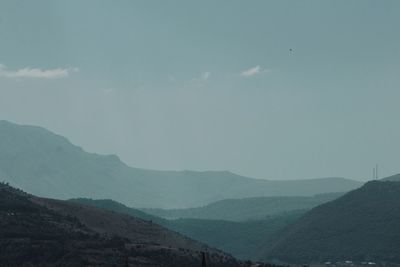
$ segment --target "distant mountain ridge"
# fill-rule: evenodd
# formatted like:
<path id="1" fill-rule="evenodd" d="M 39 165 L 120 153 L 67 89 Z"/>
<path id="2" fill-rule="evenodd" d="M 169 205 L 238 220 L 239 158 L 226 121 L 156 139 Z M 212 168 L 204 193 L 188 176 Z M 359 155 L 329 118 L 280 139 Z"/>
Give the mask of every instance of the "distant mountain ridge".
<path id="1" fill-rule="evenodd" d="M 105 156 L 86 152 L 79 147 L 71 144 L 66 138 L 52 133 L 44 128 L 33 126 L 23 126 L 0 120 L 0 178 L 26 191 L 40 196 L 63 199 L 85 197 L 97 199 L 112 199 L 133 207 L 148 208 L 185 208 L 202 206 L 222 199 L 267 196 L 306 196 L 330 192 L 345 192 L 359 187 L 363 183 L 352 180 L 341 178 L 331 178 L 285 181 L 274 181 L 248 178 L 228 172 L 218 172 L 208 171 L 204 172 L 184 171 L 157 171 L 132 168 L 121 162 L 117 156 L 111 155 Z"/>
<path id="2" fill-rule="evenodd" d="M 234 221 L 261 220 L 265 219 L 269 216 L 273 216 L 292 211 L 299 210 L 308 210 L 326 202 L 331 201 L 343 195 L 345 193 L 326 193 L 313 196 L 306 196 L 298 197 L 294 196 L 288 197 L 259 197 L 236 199 L 228 199 L 215 202 L 202 207 L 185 209 L 143 209 L 144 212 L 167 219 L 189 218 L 194 219 L 223 220 Z"/>
<path id="3" fill-rule="evenodd" d="M 311 210 L 294 223 L 288 226 L 279 232 L 274 240 L 264 247 L 264 252 L 260 256 L 266 259 L 301 264 L 307 264 L 312 262 L 339 261 L 351 260 L 360 262 L 365 261 L 396 263 L 400 265 L 400 183 L 388 181 L 372 181 L 367 183 L 362 187 L 348 193 L 336 200 L 321 205 Z"/>

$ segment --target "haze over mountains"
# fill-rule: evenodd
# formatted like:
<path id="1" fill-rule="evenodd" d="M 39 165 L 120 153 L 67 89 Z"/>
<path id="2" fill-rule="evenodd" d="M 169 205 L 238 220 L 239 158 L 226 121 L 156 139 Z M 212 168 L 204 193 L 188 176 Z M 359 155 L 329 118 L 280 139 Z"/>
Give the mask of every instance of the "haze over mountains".
<path id="1" fill-rule="evenodd" d="M 218 220 L 239 221 L 256 220 L 265 219 L 270 216 L 274 216 L 293 211 L 302 210 L 308 210 L 323 203 L 333 200 L 343 195 L 345 193 L 326 193 L 309 197 L 305 196 L 301 197 L 258 197 L 238 199 L 228 199 L 215 202 L 202 207 L 183 209 L 171 209 L 167 210 L 163 209 L 141 209 L 147 213 L 168 219 L 190 218 Z"/>
<path id="2" fill-rule="evenodd" d="M 73 199 L 69 201 L 92 206 L 128 215 L 146 220 L 150 220 L 171 230 L 176 231 L 189 237 L 229 253 L 238 258 L 245 260 L 250 259 L 257 260 L 260 253 L 260 247 L 268 243 L 273 238 L 274 234 L 289 224 L 295 221 L 307 211 L 305 210 L 299 210 L 287 212 L 277 215 L 257 220 L 245 221 L 240 222 L 225 220 L 202 219 L 190 218 L 173 220 L 169 220 L 148 214 L 136 209 L 127 207 L 120 203 L 110 200 Z M 256 217 L 263 217 L 259 215 Z"/>
<path id="3" fill-rule="evenodd" d="M 345 192 L 359 187 L 363 184 L 357 181 L 341 178 L 331 178 L 285 181 L 277 181 L 247 178 L 225 171 L 221 172 L 211 171 L 202 172 L 184 171 L 157 171 L 132 168 L 121 162 L 117 156 L 111 155 L 105 156 L 86 152 L 79 147 L 72 144 L 65 138 L 40 127 L 19 125 L 5 121 L 0 121 L 0 174 L 2 179 L 17 187 L 39 196 L 63 199 L 82 197 L 87 197 L 97 199 L 112 199 L 133 207 L 150 208 L 186 208 L 203 206 L 216 201 L 232 198 L 240 198 L 266 196 L 308 196 L 330 192 Z"/>
<path id="4" fill-rule="evenodd" d="M 387 181 L 370 181 L 362 187 L 337 198 L 320 205 L 310 210 L 298 210 L 290 211 L 262 219 L 246 221 L 235 221 L 187 218 L 167 220 L 144 213 L 109 200 L 74 200 L 79 202 L 130 215 L 150 219 L 168 228 L 230 253 L 239 258 L 256 260 L 262 259 L 268 262 L 283 262 L 293 264 L 318 264 L 326 262 L 336 262 L 353 261 L 358 263 L 369 262 L 384 264 L 400 263 L 400 236 L 398 230 L 400 226 L 400 182 Z"/>
<path id="5" fill-rule="evenodd" d="M 104 258 L 102 252 L 109 253 L 109 249 L 117 251 L 111 259 L 120 263 L 127 254 L 127 248 L 135 252 L 127 259 L 133 262 L 138 254 L 146 262 L 160 267 L 170 258 L 187 266 L 199 261 L 200 254 L 206 247 L 217 266 L 246 266 L 216 249 L 220 249 L 240 259 L 275 261 L 298 264 L 302 263 L 351 260 L 395 263 L 400 261 L 400 238 L 399 234 L 400 224 L 400 176 L 396 175 L 364 184 L 345 178 L 331 178 L 285 181 L 274 181 L 248 178 L 227 172 L 156 171 L 133 168 L 126 165 L 115 156 L 104 156 L 87 152 L 72 144 L 65 138 L 40 127 L 19 125 L 0 120 L 0 174 L 2 179 L 39 197 L 26 194 L 5 185 L 0 188 L 1 215 L 4 220 L 2 234 L 12 245 L 11 250 L 14 256 L 4 259 L 16 263 L 22 252 L 29 256 L 36 252 L 26 247 L 37 245 L 54 254 L 51 240 L 63 240 L 67 246 L 55 246 L 59 253 L 72 255 L 68 262 L 108 262 L 109 258 Z M 16 241 L 19 237 L 32 239 L 21 244 Z M 79 198 L 69 201 L 42 198 L 49 197 L 60 199 Z M 156 253 L 162 253 L 166 258 L 155 258 Z M 78 252 L 70 249 L 78 245 L 82 248 Z M 48 229 L 39 228 L 43 223 Z M 34 256 L 29 260 L 38 261 Z M 51 260 L 63 261 L 56 257 Z"/>
<path id="6" fill-rule="evenodd" d="M 0 267 L 400 267 L 400 173 L 400 104 L 400 0 L 304 1 L 282 0 L 162 1 L 0 0 L 0 95 Z"/>
<path id="7" fill-rule="evenodd" d="M 317 264 L 327 262 L 343 262 L 347 260 L 358 262 L 374 262 L 391 264 L 400 262 L 400 236 L 398 230 L 400 226 L 400 182 L 372 181 L 360 188 L 341 196 L 335 200 L 329 201 L 310 210 L 300 210 L 283 213 L 263 219 L 239 222 L 222 220 L 196 219 L 192 218 L 172 220 L 168 220 L 153 216 L 108 200 L 95 200 L 81 199 L 76 201 L 101 208 L 148 219 L 200 241 L 228 252 L 239 258 L 247 259 L 284 262 L 294 264 Z"/>

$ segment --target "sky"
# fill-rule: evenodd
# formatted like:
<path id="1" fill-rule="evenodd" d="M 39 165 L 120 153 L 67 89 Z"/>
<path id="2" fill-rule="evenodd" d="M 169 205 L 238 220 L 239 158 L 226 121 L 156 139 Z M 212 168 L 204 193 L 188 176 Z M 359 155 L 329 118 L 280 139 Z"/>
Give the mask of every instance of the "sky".
<path id="1" fill-rule="evenodd" d="M 90 152 L 118 155 L 124 162 L 135 167 L 165 170 L 227 170 L 250 177 L 270 179 L 296 179 L 339 176 L 362 180 L 371 179 L 373 166 L 378 163 L 381 177 L 400 172 L 400 119 L 400 1 L 347 0 L 325 1 L 296 0 L 256 1 L 219 0 L 189 1 L 185 0 L 99 1 L 90 0 L 42 1 L 2 0 L 0 4 L 0 119 L 22 124 L 39 125 L 65 137 Z"/>

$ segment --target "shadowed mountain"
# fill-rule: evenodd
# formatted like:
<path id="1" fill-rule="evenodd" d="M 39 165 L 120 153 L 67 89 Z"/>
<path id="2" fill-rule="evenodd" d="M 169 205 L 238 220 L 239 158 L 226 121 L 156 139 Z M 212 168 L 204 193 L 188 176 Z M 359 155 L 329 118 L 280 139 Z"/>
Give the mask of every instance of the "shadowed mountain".
<path id="1" fill-rule="evenodd" d="M 367 183 L 361 188 L 348 193 L 339 199 L 321 205 L 311 210 L 298 220 L 280 232 L 272 243 L 265 247 L 263 257 L 267 259 L 277 259 L 281 261 L 295 263 L 302 263 L 351 260 L 356 261 L 367 261 L 400 263 L 400 182 L 389 182 L 373 181 Z"/>
<path id="2" fill-rule="evenodd" d="M 261 197 L 238 199 L 230 199 L 218 201 L 202 207 L 185 209 L 143 209 L 144 212 L 167 219 L 173 219 L 186 218 L 220 220 L 235 221 L 260 220 L 265 219 L 269 216 L 297 210 L 308 210 L 319 205 L 337 198 L 343 195 L 343 193 L 326 193 L 308 197 Z"/>
<path id="3" fill-rule="evenodd" d="M 293 211 L 258 220 L 242 222 L 237 222 L 221 220 L 185 219 L 173 220 L 168 220 L 147 214 L 137 209 L 127 207 L 117 202 L 109 200 L 74 199 L 70 201 L 94 206 L 100 208 L 152 221 L 165 227 L 183 234 L 189 237 L 232 254 L 236 257 L 243 259 L 251 259 L 256 260 L 259 253 L 259 249 L 274 237 L 274 234 L 303 215 L 306 212 L 302 210 Z"/>
<path id="4" fill-rule="evenodd" d="M 159 224 L 162 224 L 169 221 L 160 217 L 149 214 L 138 209 L 128 207 L 125 205 L 116 201 L 108 199 L 103 199 L 95 200 L 87 198 L 76 198 L 78 199 L 73 199 L 67 200 L 70 202 L 87 205 L 88 206 L 93 206 L 98 208 L 115 212 L 125 214 L 145 220 L 155 222 Z"/>
<path id="5" fill-rule="evenodd" d="M 153 266 L 169 267 L 178 266 L 200 266 L 202 258 L 202 251 L 207 251 L 207 262 L 212 266 L 229 266 L 233 267 L 246 266 L 251 266 L 250 262 L 241 262 L 226 254 L 211 248 L 150 222 L 129 216 L 75 203 L 50 199 L 38 198 L 15 189 L 5 184 L 0 184 L 0 261 L 2 266 Z"/>
<path id="6" fill-rule="evenodd" d="M 244 222 L 238 222 L 219 220 L 185 219 L 172 220 L 165 226 L 172 230 L 174 230 L 187 236 L 229 253 L 238 258 L 245 260 L 249 259 L 254 260 L 259 260 L 260 248 L 271 242 L 276 234 L 289 224 L 294 222 L 306 211 L 293 211 L 287 213 L 274 216 L 261 220 L 248 221 Z"/>
<path id="7" fill-rule="evenodd" d="M 0 171 L 1 179 L 6 180 L 12 185 L 39 196 L 63 199 L 83 197 L 99 199 L 113 199 L 130 206 L 146 208 L 185 208 L 202 206 L 222 199 L 267 196 L 307 196 L 329 192 L 345 192 L 359 187 L 363 183 L 343 178 L 332 178 L 286 181 L 276 181 L 248 178 L 224 171 L 220 172 L 210 171 L 203 172 L 183 171 L 156 171 L 132 168 L 121 162 L 117 156 L 110 155 L 106 156 L 85 152 L 81 148 L 71 144 L 66 138 L 52 133 L 44 128 L 32 126 L 23 126 L 0 120 Z"/>

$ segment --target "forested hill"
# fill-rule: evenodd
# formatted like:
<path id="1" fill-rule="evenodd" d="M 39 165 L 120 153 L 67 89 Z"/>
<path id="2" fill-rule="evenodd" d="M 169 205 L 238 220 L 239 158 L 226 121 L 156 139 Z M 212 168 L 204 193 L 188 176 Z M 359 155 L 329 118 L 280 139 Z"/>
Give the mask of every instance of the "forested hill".
<path id="1" fill-rule="evenodd" d="M 307 213 L 295 223 L 281 231 L 273 245 L 265 247 L 263 257 L 269 259 L 277 259 L 288 262 L 299 263 L 352 260 L 365 261 L 380 261 L 400 263 L 400 182 L 372 181 L 340 198 L 317 207 Z"/>
<path id="2" fill-rule="evenodd" d="M 110 200 L 74 199 L 70 201 L 92 206 L 111 211 L 124 214 L 154 222 L 163 226 L 171 230 L 176 231 L 196 240 L 200 241 L 208 245 L 222 250 L 229 253 L 238 258 L 245 260 L 251 259 L 258 260 L 259 251 L 262 246 L 270 242 L 275 234 L 289 224 L 295 221 L 307 211 L 301 210 L 288 212 L 274 216 L 270 216 L 261 220 L 255 220 L 240 222 L 221 220 L 185 219 L 169 220 L 147 214 L 139 210 L 128 207 L 120 203 Z"/>
<path id="3" fill-rule="evenodd" d="M 4 184 L 0 184 L 0 252 L 0 261 L 3 266 L 128 266 L 171 267 L 180 266 L 185 267 L 200 266 L 202 258 L 202 252 L 207 251 L 207 259 L 211 266 L 226 267 L 250 267 L 252 263 L 238 261 L 231 256 L 220 251 L 207 247 L 200 243 L 168 230 L 152 222 L 133 217 L 74 203 L 57 200 L 38 198 Z"/>

